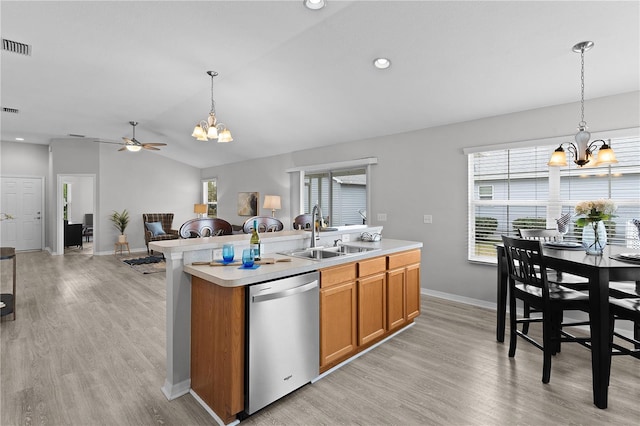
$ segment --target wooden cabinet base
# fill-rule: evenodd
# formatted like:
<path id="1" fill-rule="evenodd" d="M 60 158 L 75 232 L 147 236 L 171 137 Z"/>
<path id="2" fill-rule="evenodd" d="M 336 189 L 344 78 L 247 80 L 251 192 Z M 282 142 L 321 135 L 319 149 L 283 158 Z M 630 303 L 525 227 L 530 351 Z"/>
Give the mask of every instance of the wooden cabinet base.
<path id="1" fill-rule="evenodd" d="M 191 310 L 191 389 L 227 424 L 236 419 L 236 415 L 244 409 L 244 365 L 245 291 L 244 287 L 222 287 L 193 276 L 192 281 Z"/>

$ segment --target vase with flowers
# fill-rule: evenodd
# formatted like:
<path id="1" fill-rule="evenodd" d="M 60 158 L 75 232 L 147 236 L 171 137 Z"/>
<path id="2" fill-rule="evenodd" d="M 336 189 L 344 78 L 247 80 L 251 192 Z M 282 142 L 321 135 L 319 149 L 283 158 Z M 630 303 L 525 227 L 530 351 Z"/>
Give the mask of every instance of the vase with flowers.
<path id="1" fill-rule="evenodd" d="M 576 214 L 582 216 L 576 222 L 577 226 L 583 227 L 582 242 L 587 254 L 598 255 L 602 255 L 607 242 L 607 238 L 606 229 L 603 221 L 611 219 L 616 209 L 616 205 L 610 200 L 603 199 L 595 201 L 585 201 L 577 204 L 575 208 Z"/>

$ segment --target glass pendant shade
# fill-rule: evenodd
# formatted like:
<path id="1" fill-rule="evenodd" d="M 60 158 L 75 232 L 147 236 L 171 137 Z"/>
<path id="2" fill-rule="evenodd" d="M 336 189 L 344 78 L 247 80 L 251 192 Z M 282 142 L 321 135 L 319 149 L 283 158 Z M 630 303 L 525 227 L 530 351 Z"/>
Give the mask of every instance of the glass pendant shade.
<path id="1" fill-rule="evenodd" d="M 567 166 L 567 164 L 565 152 L 563 148 L 559 146 L 554 152 L 551 157 L 549 162 L 548 163 L 549 166 Z"/>
<path id="2" fill-rule="evenodd" d="M 233 139 L 231 133 L 228 129 L 225 128 L 225 129 L 219 132 L 218 137 L 218 142 L 221 143 L 225 143 L 233 141 Z"/>
<path id="3" fill-rule="evenodd" d="M 216 127 L 214 126 L 210 126 L 207 132 L 207 138 L 210 139 L 214 139 L 218 138 L 218 131 Z"/>
<path id="4" fill-rule="evenodd" d="M 204 134 L 203 128 L 199 125 L 201 124 L 197 124 L 194 128 L 192 135 L 192 137 L 199 138 Z"/>
<path id="5" fill-rule="evenodd" d="M 601 165 L 613 164 L 618 163 L 618 161 L 615 156 L 615 154 L 612 149 L 607 145 L 603 145 L 598 152 L 596 164 Z"/>

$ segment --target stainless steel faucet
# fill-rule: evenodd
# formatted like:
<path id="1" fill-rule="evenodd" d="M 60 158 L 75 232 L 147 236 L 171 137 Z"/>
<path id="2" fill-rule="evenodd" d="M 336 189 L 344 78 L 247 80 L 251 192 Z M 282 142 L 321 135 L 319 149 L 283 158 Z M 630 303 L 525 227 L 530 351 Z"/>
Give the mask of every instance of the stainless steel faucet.
<path id="1" fill-rule="evenodd" d="M 315 248 L 316 246 L 316 241 L 319 240 L 319 230 L 318 228 L 318 233 L 316 235 L 316 215 L 321 214 L 321 210 L 319 208 L 318 204 L 314 205 L 314 206 L 312 210 L 311 217 L 312 232 L 311 237 L 310 248 Z M 318 220 L 318 226 L 320 226 L 321 220 Z"/>

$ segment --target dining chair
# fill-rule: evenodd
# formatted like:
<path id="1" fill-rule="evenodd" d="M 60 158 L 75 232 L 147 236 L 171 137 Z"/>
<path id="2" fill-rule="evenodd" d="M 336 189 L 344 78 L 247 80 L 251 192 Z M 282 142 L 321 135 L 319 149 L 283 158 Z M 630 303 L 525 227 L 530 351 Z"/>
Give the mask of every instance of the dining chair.
<path id="1" fill-rule="evenodd" d="M 612 355 L 630 355 L 640 360 L 640 298 L 633 299 L 629 298 L 622 299 L 610 298 L 611 334 L 610 332 L 612 350 Z M 634 332 L 634 337 L 630 338 L 615 331 L 615 322 L 618 320 L 627 320 L 633 322 Z M 616 337 L 634 345 L 632 349 L 619 344 L 613 339 Z"/>
<path id="2" fill-rule="evenodd" d="M 509 302 L 510 336 L 509 357 L 515 357 L 517 338 L 520 337 L 543 351 L 543 368 L 542 383 L 548 383 L 550 379 L 552 356 L 556 354 L 560 346 L 560 342 L 576 342 L 588 347 L 590 338 L 577 337 L 565 331 L 564 328 L 589 324 L 585 322 L 562 323 L 562 313 L 567 310 L 574 310 L 589 312 L 589 298 L 587 294 L 559 285 L 550 283 L 547 277 L 547 268 L 542 255 L 542 246 L 540 240 L 530 240 L 507 237 L 503 235 L 502 238 L 507 259 L 509 282 Z M 517 299 L 543 313 L 541 318 L 517 317 Z M 519 330 L 517 324 L 542 323 L 542 342 Z"/>
<path id="3" fill-rule="evenodd" d="M 547 271 L 547 278 L 551 284 L 560 284 L 575 290 L 584 291 L 588 291 L 588 279 L 579 276 L 564 272 L 556 271 L 552 269 Z M 537 240 L 544 242 L 556 242 L 562 240 L 562 234 L 558 231 L 554 229 L 517 229 L 521 239 Z M 524 307 L 524 316 L 529 317 L 532 312 L 530 307 L 525 302 Z M 523 332 L 527 334 L 529 323 L 523 323 Z"/>
<path id="4" fill-rule="evenodd" d="M 243 224 L 243 233 L 251 233 L 254 225 L 254 221 L 256 221 L 258 230 L 256 230 L 260 233 L 267 232 L 278 232 L 284 230 L 284 225 L 279 219 L 268 216 L 255 216 L 246 220 Z"/>
<path id="5" fill-rule="evenodd" d="M 310 214 L 300 214 L 294 218 L 293 225 L 293 229 L 296 230 L 300 230 L 309 229 L 313 226 L 313 222 L 312 215 Z"/>

